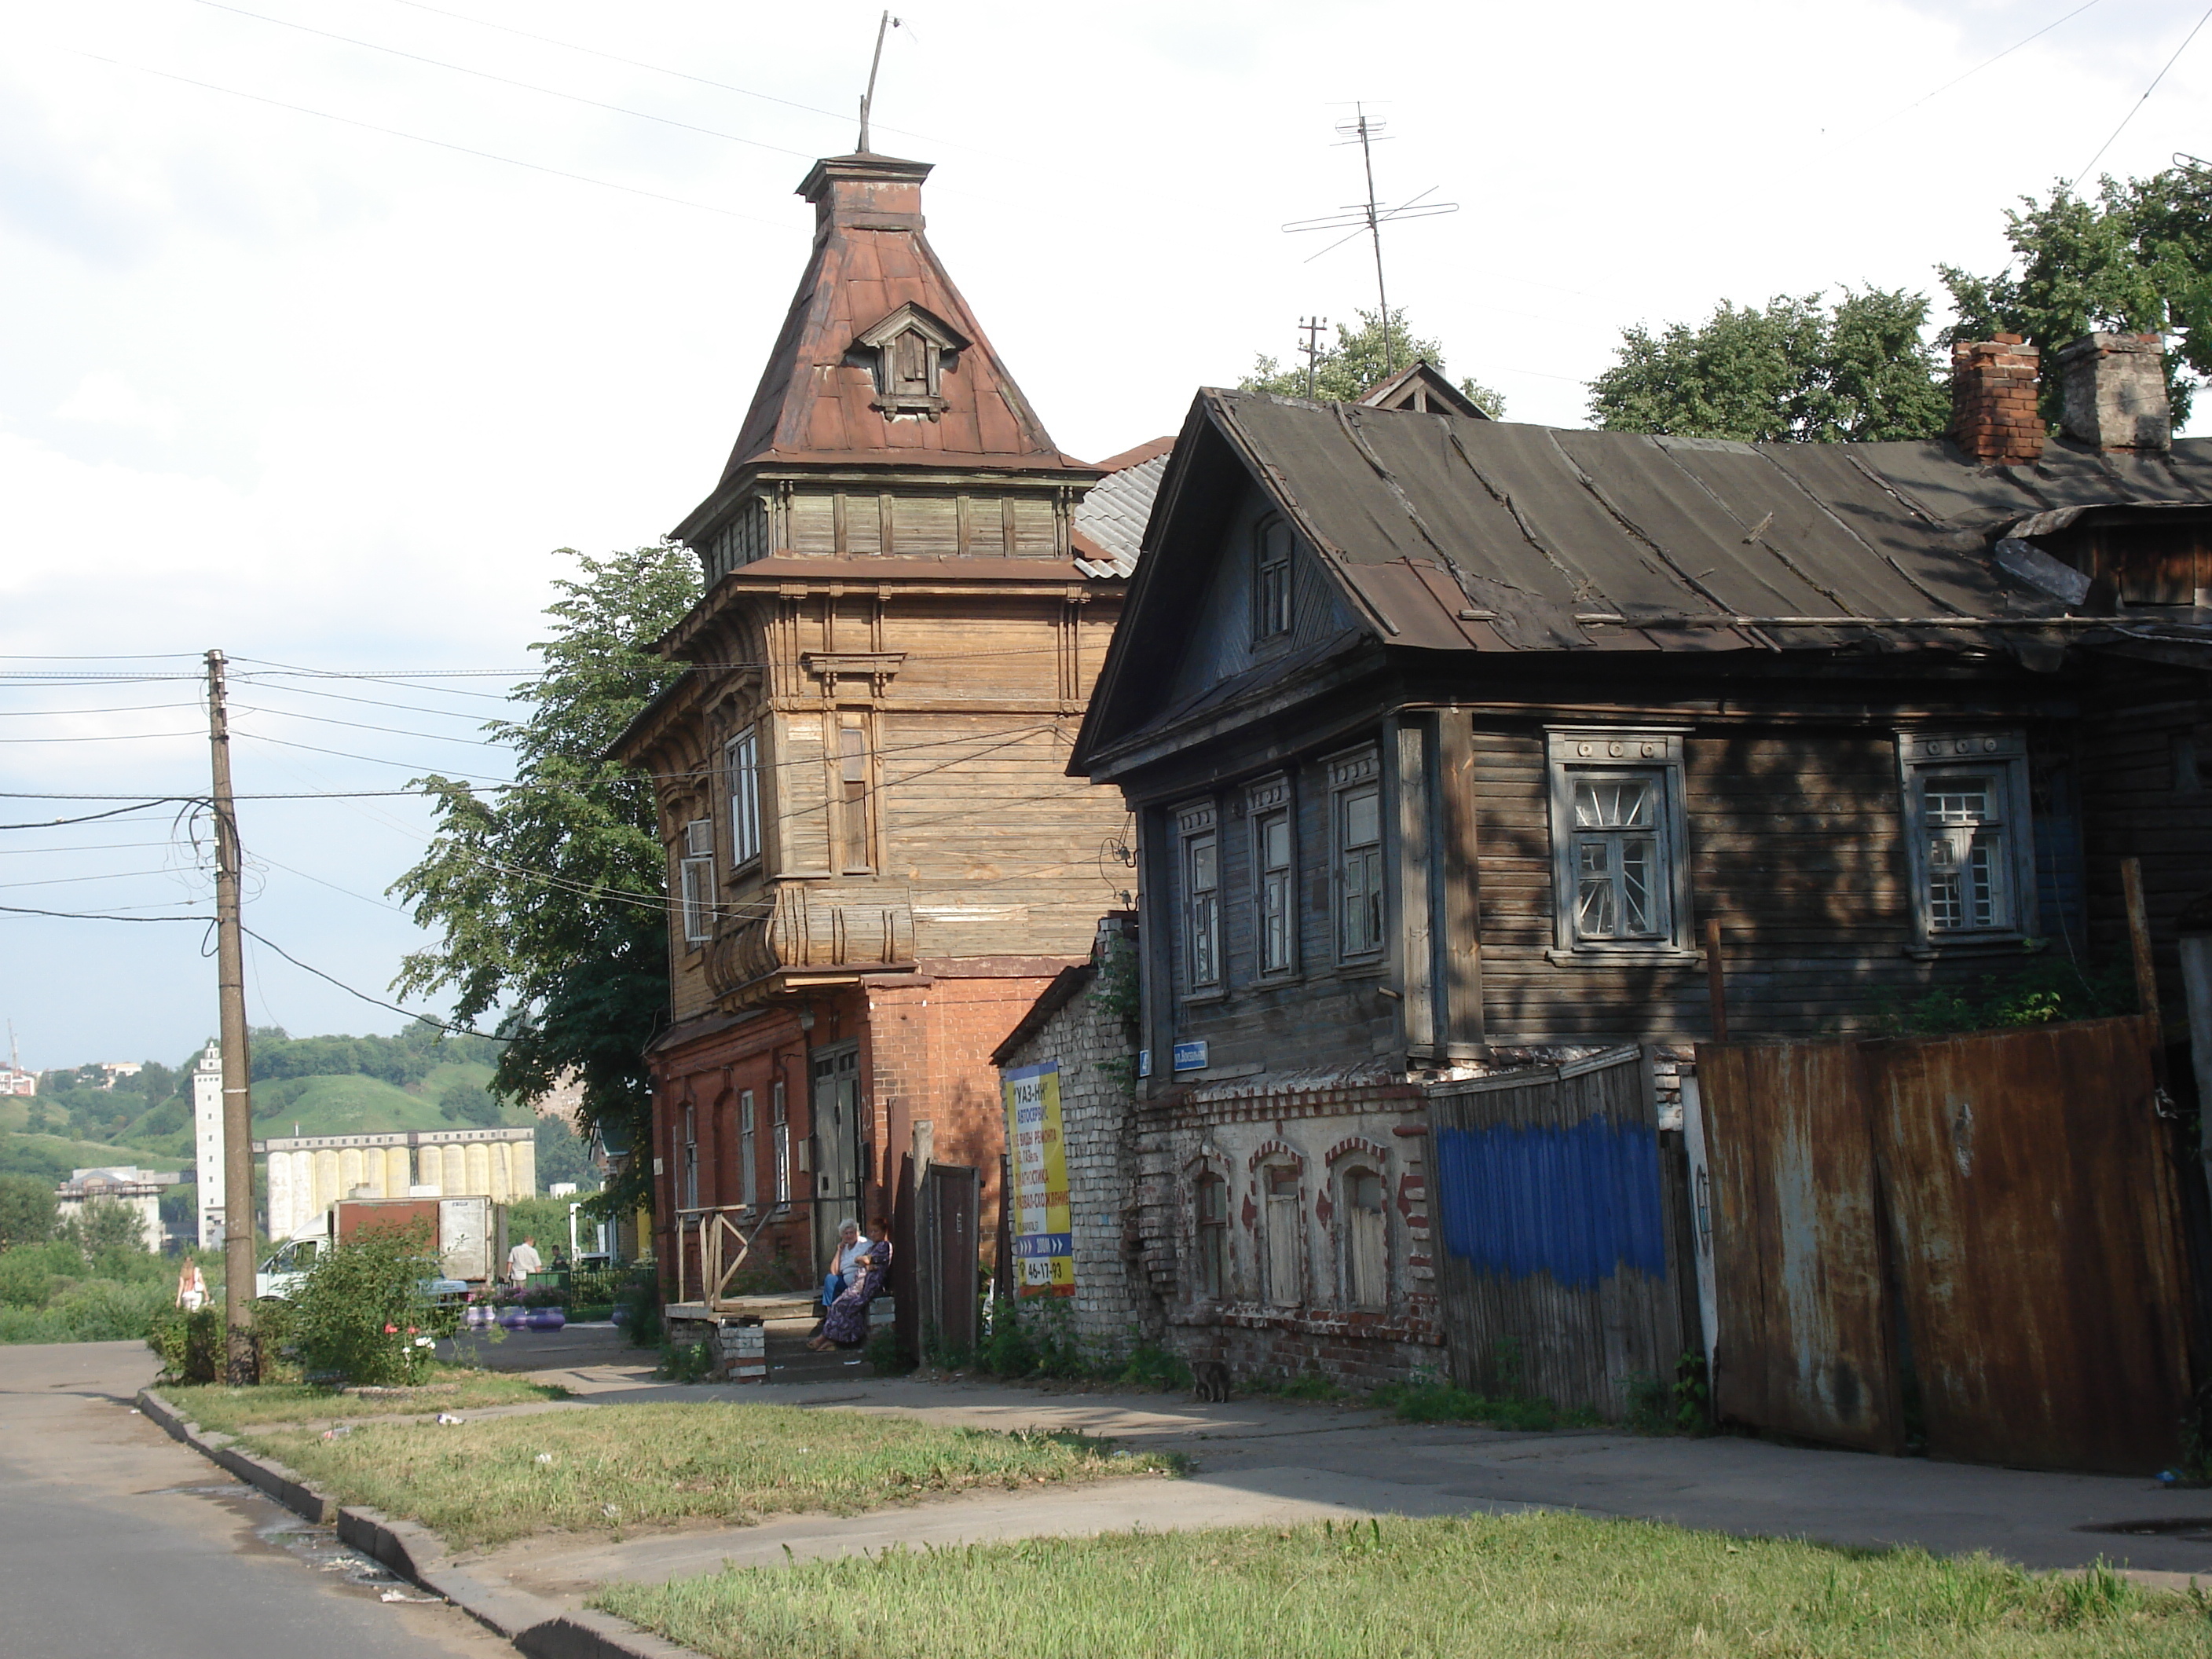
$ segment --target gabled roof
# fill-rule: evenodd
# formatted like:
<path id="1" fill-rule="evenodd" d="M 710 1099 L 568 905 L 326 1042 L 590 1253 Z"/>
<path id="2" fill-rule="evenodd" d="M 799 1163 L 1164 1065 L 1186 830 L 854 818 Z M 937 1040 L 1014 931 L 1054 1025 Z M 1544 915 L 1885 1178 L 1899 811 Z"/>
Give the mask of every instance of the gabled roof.
<path id="1" fill-rule="evenodd" d="M 1425 360 L 1417 358 L 1408 366 L 1369 388 L 1357 401 L 1363 406 L 1390 410 L 1410 409 L 1420 412 L 1449 413 L 1482 421 L 1493 418 Z"/>
<path id="2" fill-rule="evenodd" d="M 1184 647 L 1231 501 L 1255 483 L 1296 526 L 1373 645 L 1433 652 L 1762 652 L 1919 646 L 1954 650 L 2130 633 L 2212 641 L 2212 630 L 2144 617 L 2056 631 L 2043 624 L 2067 609 L 2021 537 L 2045 533 L 2053 514 L 2212 514 L 2212 440 L 2179 441 L 2166 454 L 2102 453 L 2055 440 L 2035 466 L 1984 466 L 1945 443 L 1761 444 L 1566 429 L 1209 389 L 1199 392 L 1161 486 L 1144 554 L 1075 752 L 1079 769 L 1111 738 L 1174 716 L 1151 706 Z"/>
<path id="3" fill-rule="evenodd" d="M 748 465 L 782 464 L 924 464 L 950 467 L 1079 468 L 1080 465 L 1059 452 L 926 239 L 920 189 L 930 164 L 860 153 L 819 161 L 798 191 L 817 207 L 817 234 L 805 270 L 724 471 L 724 482 Z M 958 345 L 939 386 L 945 406 L 935 418 L 892 418 L 873 407 L 877 389 L 864 337 L 908 307 Z"/>

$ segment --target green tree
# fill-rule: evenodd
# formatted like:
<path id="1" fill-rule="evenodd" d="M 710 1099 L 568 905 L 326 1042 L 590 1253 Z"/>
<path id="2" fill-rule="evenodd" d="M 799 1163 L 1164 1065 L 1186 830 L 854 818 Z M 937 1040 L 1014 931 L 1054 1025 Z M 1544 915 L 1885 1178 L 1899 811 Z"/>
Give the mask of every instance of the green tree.
<path id="1" fill-rule="evenodd" d="M 2047 200 L 2024 196 L 2021 211 L 2007 211 L 2007 239 L 2016 257 L 2004 271 L 1982 277 L 1949 265 L 1939 267 L 1959 319 L 1943 337 L 1946 343 L 1986 339 L 1998 332 L 2018 333 L 2048 354 L 2092 331 L 2160 332 L 2175 337 L 2165 362 L 2175 424 L 2186 422 L 2200 376 L 2212 375 L 2212 168 L 2175 167 L 2146 179 L 2102 179 L 2095 199 L 2075 196 L 2065 184 L 2055 185 Z M 2041 412 L 2055 424 L 2060 411 L 2060 377 L 2044 378 Z"/>
<path id="2" fill-rule="evenodd" d="M 1949 416 L 1948 392 L 1938 377 L 1938 353 L 1922 338 L 1929 304 L 1926 296 L 1901 290 L 1846 289 L 1832 307 L 1819 295 L 1776 297 L 1763 309 L 1724 302 L 1701 325 L 1669 324 L 1656 334 L 1640 326 L 1625 329 L 1614 364 L 1591 382 L 1590 416 L 1606 429 L 1754 441 L 1873 441 L 1934 437 L 1942 433 Z"/>
<path id="3" fill-rule="evenodd" d="M 478 1127 L 494 1127 L 501 1121 L 501 1109 L 498 1100 L 487 1090 L 471 1084 L 456 1083 L 445 1089 L 438 1097 L 441 1115 L 451 1121 L 465 1122 Z"/>
<path id="4" fill-rule="evenodd" d="M 53 1237 L 57 1227 L 57 1206 L 52 1182 L 26 1174 L 0 1174 L 0 1252 L 21 1245 L 44 1243 Z"/>
<path id="5" fill-rule="evenodd" d="M 319 1255 L 293 1297 L 289 1328 L 309 1380 L 340 1378 L 356 1385 L 404 1385 L 420 1382 L 432 1357 L 427 1338 L 434 1322 L 434 1311 L 422 1283 L 437 1272 L 437 1259 L 430 1245 L 428 1223 L 405 1228 L 371 1228 Z"/>
<path id="6" fill-rule="evenodd" d="M 648 1145 L 651 1095 L 643 1049 L 665 1018 L 668 989 L 665 861 L 649 781 L 600 758 L 606 747 L 648 702 L 682 672 L 650 647 L 697 599 L 700 572 L 688 550 L 665 544 L 600 558 L 579 556 L 580 580 L 557 580 L 550 638 L 535 645 L 544 672 L 510 693 L 523 714 L 484 728 L 516 754 L 514 786 L 493 790 L 435 775 L 416 781 L 433 802 L 440 829 L 426 855 L 392 888 L 411 901 L 416 922 L 443 933 L 441 945 L 407 957 L 394 988 L 418 994 L 453 988 L 456 1021 L 466 1024 L 503 1005 L 508 1011 L 492 1088 L 510 1101 L 536 1098 L 571 1070 L 581 1078 L 585 1124 Z M 647 1202 L 650 1183 L 639 1158 L 615 1197 L 623 1206 Z"/>
<path id="7" fill-rule="evenodd" d="M 1395 372 L 1421 358 L 1441 374 L 1446 371 L 1442 348 L 1436 341 L 1414 337 L 1401 307 L 1392 307 L 1388 350 L 1380 311 L 1359 310 L 1360 326 L 1355 330 L 1339 324 L 1336 341 L 1316 354 L 1311 397 L 1318 400 L 1352 402 Z M 1257 356 L 1252 371 L 1239 382 L 1239 389 L 1300 398 L 1307 397 L 1307 372 L 1301 351 L 1287 368 L 1273 356 Z M 1462 392 L 1495 419 L 1503 416 L 1505 403 L 1502 394 L 1480 385 L 1470 377 L 1457 382 Z"/>
<path id="8" fill-rule="evenodd" d="M 137 1210 L 115 1200 L 94 1198 L 87 1200 L 63 1227 L 69 1238 L 88 1261 L 97 1263 L 103 1258 L 117 1255 L 145 1254 L 143 1223 Z"/>
<path id="9" fill-rule="evenodd" d="M 601 1184 L 600 1173 L 589 1158 L 586 1146 L 559 1115 L 548 1113 L 538 1117 L 535 1142 L 535 1170 L 539 1186 L 547 1187 L 560 1182 L 574 1182 L 580 1192 L 595 1192 Z"/>

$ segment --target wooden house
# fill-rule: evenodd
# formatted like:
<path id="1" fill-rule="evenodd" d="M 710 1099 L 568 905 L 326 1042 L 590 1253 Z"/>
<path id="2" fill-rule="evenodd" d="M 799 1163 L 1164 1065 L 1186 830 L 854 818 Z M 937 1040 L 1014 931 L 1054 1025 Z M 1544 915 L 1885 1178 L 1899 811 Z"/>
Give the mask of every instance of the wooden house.
<path id="1" fill-rule="evenodd" d="M 2041 951 L 2082 957 L 2121 946 L 2118 860 L 2140 855 L 2163 961 L 2181 903 L 2207 885 L 2212 806 L 2203 780 L 2212 595 L 2212 440 L 2169 441 L 2154 343 L 2100 335 L 2067 353 L 2069 433 L 2047 443 L 2032 422 L 2035 354 L 2008 340 L 1960 350 L 1955 437 L 1942 442 L 1791 447 L 1552 429 L 1455 414 L 1201 391 L 1163 481 L 1128 605 L 1076 745 L 1075 769 L 1126 794 L 1141 852 L 1143 1269 L 1179 1346 L 1245 1365 L 1398 1377 L 1441 1365 L 1428 1133 L 1437 1104 L 1523 1070 L 1564 1091 L 1596 1066 L 1627 1158 L 1678 1159 L 1668 1077 L 1711 1030 L 1706 923 L 1720 924 L 1728 1015 L 1737 1033 L 1804 1036 L 1871 1028 L 1895 999 L 2000 972 Z M 1636 1248 L 1655 1284 L 1622 1363 L 1668 1371 L 1683 1347 L 1678 1239 L 1646 1231 Z M 1526 1189 L 1486 1201 L 1528 1206 L 1528 1226 L 1613 1226 L 1616 1186 L 1566 1194 L 1530 1164 Z"/>
<path id="2" fill-rule="evenodd" d="M 1058 450 L 926 239 L 920 198 L 927 164 L 860 153 L 818 161 L 799 190 L 816 210 L 815 241 L 793 303 L 720 482 L 672 533 L 701 556 L 708 589 L 662 647 L 694 668 L 637 718 L 614 751 L 653 776 L 669 863 L 672 1023 L 652 1048 L 656 1248 L 672 1294 L 698 1297 L 702 1237 L 720 1273 L 738 1260 L 802 1282 L 819 1273 L 842 1218 L 884 1219 L 904 1155 L 979 1168 L 989 1225 L 1004 1133 L 990 1051 L 1054 974 L 1088 954 L 1095 919 L 1127 874 L 1103 852 L 1127 834 L 1119 794 L 1066 775 L 1068 750 L 1115 621 L 1167 441 L 1091 466 Z"/>

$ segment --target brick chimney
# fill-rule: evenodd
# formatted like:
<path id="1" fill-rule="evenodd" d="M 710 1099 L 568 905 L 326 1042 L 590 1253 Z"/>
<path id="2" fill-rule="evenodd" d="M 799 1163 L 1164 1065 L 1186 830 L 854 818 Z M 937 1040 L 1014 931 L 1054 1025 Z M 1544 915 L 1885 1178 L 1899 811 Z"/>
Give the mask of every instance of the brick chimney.
<path id="1" fill-rule="evenodd" d="M 2068 435 L 2102 451 L 2164 452 L 2171 447 L 2172 423 L 2164 371 L 2162 335 L 2093 332 L 2059 349 L 2053 359 L 2062 376 L 2063 406 L 2062 426 Z"/>
<path id="2" fill-rule="evenodd" d="M 2000 333 L 1989 341 L 1957 344 L 1953 351 L 1951 437 L 1969 457 L 1985 463 L 2008 465 L 2033 463 L 2039 458 L 2045 444 L 2045 426 L 2037 412 L 2039 352 L 2018 335 Z"/>

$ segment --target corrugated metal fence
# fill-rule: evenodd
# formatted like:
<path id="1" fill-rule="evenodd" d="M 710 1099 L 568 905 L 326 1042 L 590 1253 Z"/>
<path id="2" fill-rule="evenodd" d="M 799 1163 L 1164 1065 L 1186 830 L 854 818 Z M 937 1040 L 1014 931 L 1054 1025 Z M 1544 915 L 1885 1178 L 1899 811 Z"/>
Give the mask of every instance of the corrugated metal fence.
<path id="1" fill-rule="evenodd" d="M 1959 1037 L 1779 1044 L 1698 1045 L 1698 1071 L 1711 1178 L 1715 1276 L 1719 1297 L 1715 1400 L 1723 1417 L 1875 1449 L 1902 1449 L 1913 1395 L 1932 1455 L 2020 1465 L 2148 1474 L 2174 1458 L 2189 1395 L 2185 1275 L 2173 1173 L 2155 1113 L 2152 1025 L 2132 1017 Z"/>
<path id="2" fill-rule="evenodd" d="M 1628 1380 L 1638 1373 L 1670 1378 L 1686 1342 L 1681 1294 L 1680 1176 L 1661 1154 L 1648 1060 L 1640 1048 L 1624 1048 L 1563 1066 L 1439 1085 L 1431 1091 L 1434 1192 L 1443 1246 L 1437 1273 L 1452 1373 L 1463 1386 L 1488 1389 L 1513 1384 L 1564 1407 L 1587 1407 L 1616 1416 L 1626 1407 Z"/>

